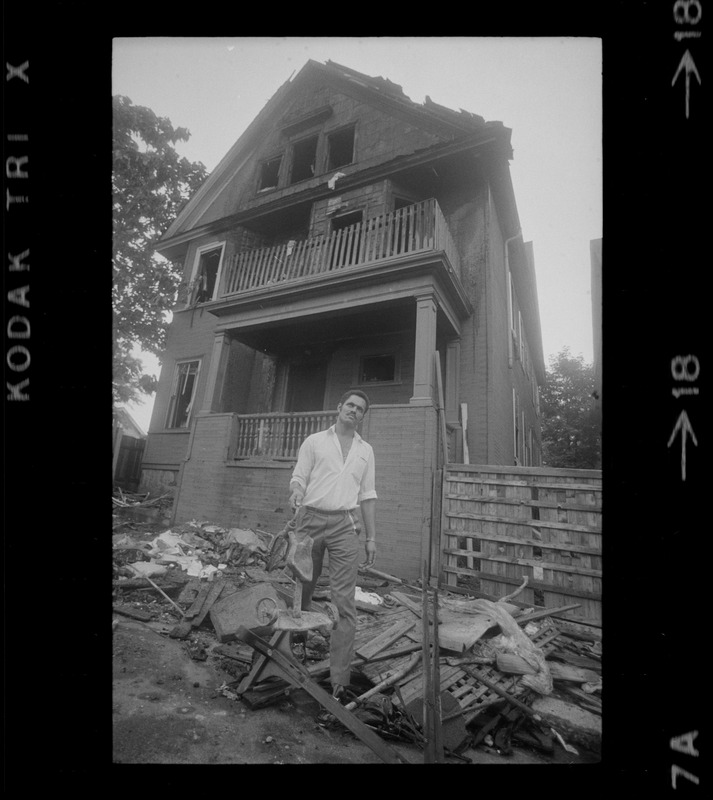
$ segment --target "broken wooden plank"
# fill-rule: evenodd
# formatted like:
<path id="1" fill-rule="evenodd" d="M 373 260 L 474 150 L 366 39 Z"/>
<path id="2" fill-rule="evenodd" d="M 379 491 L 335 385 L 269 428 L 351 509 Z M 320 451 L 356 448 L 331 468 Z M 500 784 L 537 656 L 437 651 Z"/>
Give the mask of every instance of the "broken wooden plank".
<path id="1" fill-rule="evenodd" d="M 549 657 L 550 658 L 562 661 L 572 665 L 596 671 L 601 673 L 602 667 L 601 660 L 596 659 L 571 653 L 562 648 L 556 648 Z M 537 646 L 541 646 L 539 642 Z"/>
<path id="2" fill-rule="evenodd" d="M 443 741 L 441 721 L 442 713 L 440 681 L 440 654 L 438 636 L 437 632 L 439 615 L 438 610 L 438 589 L 434 586 L 433 593 L 433 618 L 436 622 L 433 629 L 432 658 L 433 665 L 432 672 L 433 685 L 432 686 L 434 715 L 432 722 L 435 756 L 436 763 L 444 763 Z M 440 361 L 436 358 L 438 367 L 440 370 Z"/>
<path id="3" fill-rule="evenodd" d="M 356 650 L 356 654 L 365 661 L 369 661 L 373 656 L 389 647 L 414 627 L 416 623 L 413 620 L 409 622 L 396 622 L 384 631 Z"/>
<path id="4" fill-rule="evenodd" d="M 600 679 L 600 674 L 590 670 L 568 664 L 564 664 L 554 660 L 547 660 L 547 664 L 553 679 L 559 681 L 569 681 L 575 683 L 597 683 Z"/>
<path id="5" fill-rule="evenodd" d="M 409 609 L 419 617 L 419 620 L 422 616 L 422 611 L 417 601 L 400 592 L 392 592 L 391 596 L 399 602 L 400 604 Z"/>
<path id="6" fill-rule="evenodd" d="M 372 678 L 371 669 L 375 664 L 383 661 L 396 660 L 416 651 L 421 649 L 421 643 L 410 643 L 373 656 L 367 664 L 361 658 L 355 658 L 351 663 L 352 668 L 361 670 L 371 681 Z M 328 658 L 312 664 L 307 667 L 309 674 L 314 678 L 319 678 L 329 673 L 330 669 L 330 660 Z"/>
<path id="7" fill-rule="evenodd" d="M 177 599 L 177 602 L 182 605 L 187 606 L 191 605 L 196 598 L 202 584 L 200 580 L 201 579 L 193 578 L 184 585 Z"/>
<path id="8" fill-rule="evenodd" d="M 114 579 L 111 586 L 116 589 L 128 590 L 133 590 L 147 588 L 153 589 L 153 587 L 147 587 L 145 579 L 143 577 L 139 578 Z M 173 592 L 181 590 L 184 586 L 183 582 L 179 582 L 166 576 L 160 576 L 160 580 L 157 585 L 166 592 Z"/>
<path id="9" fill-rule="evenodd" d="M 118 614 L 132 618 L 141 621 L 148 621 L 153 619 L 153 614 L 142 610 L 136 609 L 130 606 L 120 605 L 113 605 L 113 611 Z"/>
<path id="10" fill-rule="evenodd" d="M 177 603 L 170 598 L 148 575 L 144 575 L 143 578 L 146 581 L 167 600 L 170 604 L 174 606 L 181 616 L 182 619 L 184 616 L 184 611 L 177 604 Z M 131 565 L 127 565 L 135 572 L 137 572 L 136 568 Z"/>
<path id="11" fill-rule="evenodd" d="M 534 718 L 536 722 L 541 722 L 541 717 L 531 708 L 516 698 L 502 687 L 495 682 L 490 680 L 482 675 L 479 670 L 472 667 L 466 667 L 468 674 L 481 682 L 490 689 L 504 698 L 513 705 Z"/>
<path id="12" fill-rule="evenodd" d="M 602 715 L 602 700 L 592 694 L 589 694 L 575 687 L 565 685 L 561 687 L 561 689 L 574 698 L 575 698 L 579 705 L 597 714 Z"/>
<path id="13" fill-rule="evenodd" d="M 372 567 L 360 567 L 358 572 L 368 575 L 372 575 L 397 584 L 397 585 L 410 586 L 414 586 L 412 583 L 376 569 Z"/>
<path id="14" fill-rule="evenodd" d="M 185 619 L 191 619 L 199 613 L 208 594 L 212 586 L 211 583 L 206 582 L 201 586 L 195 599 L 189 609 L 185 613 Z"/>
<path id="15" fill-rule="evenodd" d="M 200 626 L 208 613 L 221 594 L 226 585 L 225 581 L 216 581 L 212 583 L 209 591 L 198 614 L 192 619 L 192 627 L 196 628 Z"/>
<path id="16" fill-rule="evenodd" d="M 231 643 L 227 644 L 219 644 L 212 649 L 212 654 L 228 658 L 232 660 L 239 661 L 248 664 L 252 664 L 253 658 L 254 650 L 248 646 L 236 643 Z"/>
<path id="17" fill-rule="evenodd" d="M 352 710 L 374 695 L 393 685 L 410 673 L 411 671 L 421 659 L 421 653 L 417 652 L 411 658 L 408 663 L 395 672 L 349 703 L 345 706 L 348 710 Z"/>
<path id="18" fill-rule="evenodd" d="M 524 625 L 531 621 L 554 616 L 580 607 L 581 603 L 574 603 L 572 604 L 566 605 L 549 609 L 545 609 L 531 613 L 514 616 L 515 621 L 520 625 Z"/>
<path id="19" fill-rule="evenodd" d="M 430 629 L 428 607 L 428 592 L 424 589 L 422 596 L 421 618 L 422 622 L 422 655 L 423 659 L 422 672 L 423 689 L 422 694 L 423 727 L 426 740 L 426 745 L 424 749 L 424 763 L 436 763 L 436 746 L 434 726 L 435 709 L 433 699 L 433 665 L 431 660 Z M 424 588 L 427 584 L 428 575 L 426 562 L 424 560 L 422 572 L 422 579 Z"/>
<path id="20" fill-rule="evenodd" d="M 386 743 L 373 731 L 312 680 L 307 670 L 292 659 L 287 657 L 277 649 L 271 648 L 269 644 L 253 633 L 242 626 L 238 632 L 238 638 L 253 647 L 265 656 L 273 659 L 289 681 L 297 687 L 305 690 L 331 714 L 374 752 L 384 763 L 411 763 L 405 757 Z"/>
<path id="21" fill-rule="evenodd" d="M 400 686 L 401 692 L 405 702 L 408 706 L 412 701 L 423 698 L 424 684 L 423 674 L 419 674 Z M 440 670 L 440 686 L 441 690 L 447 689 L 463 675 L 463 671 L 460 667 L 442 666 Z"/>

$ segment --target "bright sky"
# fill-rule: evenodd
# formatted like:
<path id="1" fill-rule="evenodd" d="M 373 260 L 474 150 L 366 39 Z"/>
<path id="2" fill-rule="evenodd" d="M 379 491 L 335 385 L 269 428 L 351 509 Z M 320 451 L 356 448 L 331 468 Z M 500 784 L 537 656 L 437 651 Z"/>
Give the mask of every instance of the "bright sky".
<path id="1" fill-rule="evenodd" d="M 459 37 L 181 38 L 115 38 L 114 42 L 112 93 L 128 96 L 135 105 L 145 106 L 191 132 L 190 140 L 176 147 L 182 154 L 212 170 L 279 87 L 311 59 L 321 62 L 331 60 L 371 76 L 382 76 L 402 86 L 406 95 L 420 104 L 427 94 L 433 101 L 456 110 L 461 108 L 511 128 L 514 154 L 510 167 L 524 239 L 533 242 L 545 360 L 565 346 L 591 363 L 593 356 L 589 242 L 602 236 L 602 67 L 601 40 L 593 38 L 506 37 L 496 38 Z M 138 423 L 147 430 L 154 398 L 144 405 L 128 407 Z M 150 357 L 143 358 L 147 369 L 158 374 L 158 363 Z"/>

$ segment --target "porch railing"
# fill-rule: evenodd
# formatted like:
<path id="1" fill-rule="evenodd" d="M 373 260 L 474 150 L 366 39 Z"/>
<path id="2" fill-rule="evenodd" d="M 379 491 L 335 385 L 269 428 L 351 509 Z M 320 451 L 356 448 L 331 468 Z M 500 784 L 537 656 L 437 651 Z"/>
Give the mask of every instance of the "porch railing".
<path id="1" fill-rule="evenodd" d="M 294 281 L 321 274 L 409 254 L 430 251 L 444 251 L 457 274 L 460 275 L 460 265 L 456 247 L 443 214 L 435 199 L 431 198 L 402 208 L 394 212 L 373 217 L 330 234 L 237 253 L 229 259 L 221 293 L 222 297 L 287 281 Z"/>
<path id="2" fill-rule="evenodd" d="M 307 436 L 318 431 L 327 429 L 334 421 L 335 411 L 310 412 L 278 413 L 238 415 L 238 430 L 234 458 L 296 458 L 301 444 Z"/>

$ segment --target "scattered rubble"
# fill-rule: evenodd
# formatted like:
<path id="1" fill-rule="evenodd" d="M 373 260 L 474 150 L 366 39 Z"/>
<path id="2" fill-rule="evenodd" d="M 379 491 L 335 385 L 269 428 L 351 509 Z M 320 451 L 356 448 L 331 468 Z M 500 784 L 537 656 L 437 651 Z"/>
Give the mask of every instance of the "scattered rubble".
<path id="1" fill-rule="evenodd" d="M 551 754 L 556 747 L 575 753 L 577 746 L 598 754 L 601 740 L 602 644 L 600 630 L 552 618 L 562 610 L 525 608 L 512 601 L 516 593 L 500 600 L 438 590 L 437 620 L 424 593 L 419 582 L 410 582 L 373 570 L 363 571 L 357 594 L 359 615 L 355 647 L 354 678 L 343 706 L 321 687 L 329 688 L 329 629 L 290 632 L 273 627 L 277 616 L 292 606 L 294 582 L 289 571 L 274 558 L 275 536 L 264 531 L 231 528 L 195 521 L 166 529 L 129 521 L 113 526 L 114 614 L 138 619 L 164 635 L 181 640 L 193 661 L 210 661 L 227 677 L 218 693 L 250 708 L 260 708 L 282 700 L 301 687 L 322 704 L 318 725 L 346 727 L 386 761 L 399 760 L 387 742 L 404 742 L 425 750 L 428 739 L 424 708 L 438 707 L 437 730 L 445 760 L 468 761 L 474 748 L 507 757 L 515 745 Z M 116 507 L 155 502 L 122 494 L 112 499 Z M 328 579 L 321 578 L 314 596 L 318 602 L 329 601 Z M 425 653 L 436 653 L 434 672 L 423 670 Z"/>

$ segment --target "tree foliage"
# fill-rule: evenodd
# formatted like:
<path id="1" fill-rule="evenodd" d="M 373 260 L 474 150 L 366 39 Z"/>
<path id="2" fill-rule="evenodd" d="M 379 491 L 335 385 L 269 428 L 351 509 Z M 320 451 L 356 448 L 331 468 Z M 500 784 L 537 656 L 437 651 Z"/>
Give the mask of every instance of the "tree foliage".
<path id="1" fill-rule="evenodd" d="M 582 356 L 573 357 L 566 346 L 557 355 L 550 358 L 546 384 L 541 391 L 542 433 L 543 463 L 548 466 L 560 468 L 601 469 L 601 441 L 600 412 L 594 395 L 595 389 L 594 371 L 592 365 L 585 363 Z"/>
<path id="2" fill-rule="evenodd" d="M 131 354 L 134 346 L 160 356 L 164 346 L 168 314 L 174 303 L 183 268 L 154 253 L 154 246 L 188 199 L 205 179 L 206 169 L 200 162 L 192 163 L 175 151 L 175 143 L 189 140 L 190 134 L 187 129 L 173 126 L 169 119 L 157 116 L 150 108 L 133 105 L 129 97 L 113 96 L 113 288 L 112 292 L 114 343 L 114 400 L 120 402 L 139 398 L 139 392 L 151 393 L 155 388 L 155 381 L 142 373 L 142 362 Z"/>

